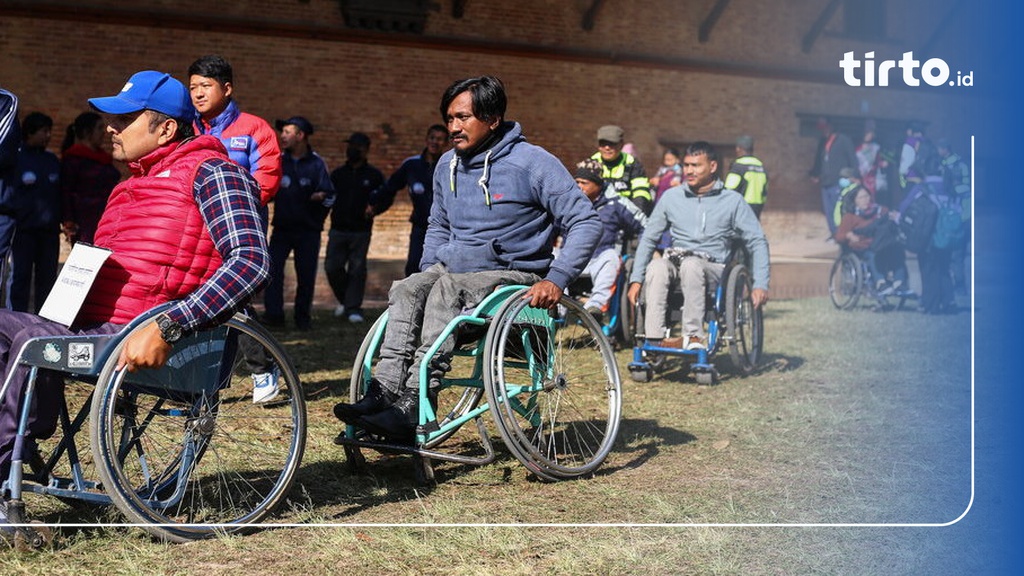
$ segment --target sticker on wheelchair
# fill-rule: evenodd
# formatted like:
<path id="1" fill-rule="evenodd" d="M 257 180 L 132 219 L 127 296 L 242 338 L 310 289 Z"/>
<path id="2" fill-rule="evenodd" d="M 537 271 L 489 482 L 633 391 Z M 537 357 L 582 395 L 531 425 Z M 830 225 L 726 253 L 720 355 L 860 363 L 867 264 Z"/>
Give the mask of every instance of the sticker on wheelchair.
<path id="1" fill-rule="evenodd" d="M 67 364 L 68 368 L 88 369 L 92 368 L 95 360 L 94 349 L 93 343 L 89 342 L 70 342 L 68 345 L 68 357 Z"/>

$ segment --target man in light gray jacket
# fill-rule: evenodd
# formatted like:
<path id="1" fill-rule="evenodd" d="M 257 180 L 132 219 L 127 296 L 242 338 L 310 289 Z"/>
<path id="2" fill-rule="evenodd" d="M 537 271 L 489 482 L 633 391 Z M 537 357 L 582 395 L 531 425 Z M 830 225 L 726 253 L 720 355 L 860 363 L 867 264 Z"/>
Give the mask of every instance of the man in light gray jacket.
<path id="1" fill-rule="evenodd" d="M 645 336 L 654 344 L 669 347 L 685 346 L 689 351 L 706 347 L 704 326 L 706 286 L 720 281 L 733 240 L 741 239 L 750 255 L 753 280 L 752 301 L 757 308 L 768 301 L 769 269 L 768 245 L 762 229 L 753 211 L 739 194 L 725 193 L 724 183 L 717 177 L 719 156 L 708 142 L 695 142 L 686 149 L 683 162 L 685 184 L 666 190 L 652 213 L 639 243 L 631 276 L 628 297 L 634 305 L 640 293 L 642 282 L 646 284 Z M 666 309 L 669 294 L 676 283 L 681 284 L 684 296 L 682 342 L 667 338 Z M 663 258 L 652 259 L 656 244 L 666 230 L 670 231 L 672 243 Z"/>

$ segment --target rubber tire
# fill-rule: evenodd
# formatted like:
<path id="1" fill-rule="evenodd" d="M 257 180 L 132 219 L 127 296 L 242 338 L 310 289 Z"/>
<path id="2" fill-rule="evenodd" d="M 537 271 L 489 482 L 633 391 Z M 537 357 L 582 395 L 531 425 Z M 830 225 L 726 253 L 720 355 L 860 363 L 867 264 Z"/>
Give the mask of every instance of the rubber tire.
<path id="1" fill-rule="evenodd" d="M 715 376 L 713 372 L 697 372 L 693 375 L 698 385 L 707 386 L 711 386 L 715 384 Z"/>
<path id="2" fill-rule="evenodd" d="M 617 436 L 621 414 L 621 384 L 612 346 L 595 320 L 575 300 L 562 296 L 559 309 L 565 311 L 560 319 L 551 319 L 547 311 L 529 307 L 528 301 L 521 299 L 524 290 L 510 296 L 495 315 L 487 333 L 484 378 L 490 408 L 499 432 L 510 451 L 540 479 L 553 481 L 575 478 L 593 473 L 607 457 Z"/>
<path id="3" fill-rule="evenodd" d="M 844 253 L 837 258 L 831 269 L 829 279 L 829 295 L 834 306 L 841 310 L 849 310 L 856 307 L 864 287 L 864 272 L 859 258 L 851 253 Z"/>
<path id="4" fill-rule="evenodd" d="M 761 358 L 764 334 L 763 313 L 762 308 L 754 308 L 752 298 L 752 283 L 749 270 L 744 265 L 736 265 L 729 274 L 726 287 L 726 330 L 729 352 L 734 365 L 744 374 L 749 374 L 757 368 Z"/>
<path id="5" fill-rule="evenodd" d="M 114 370 L 126 339 L 149 325 L 144 321 L 119 342 L 100 373 L 90 412 L 90 437 L 99 477 L 112 502 L 130 520 L 161 540 L 181 543 L 225 534 L 250 532 L 286 499 L 302 459 L 306 438 L 306 412 L 304 396 L 298 374 L 282 348 L 260 324 L 238 314 L 226 323 L 230 329 L 250 336 L 263 347 L 280 371 L 281 392 L 288 400 L 270 407 L 251 402 L 251 384 L 246 371 L 239 369 L 243 354 L 236 350 L 232 366 L 220 368 L 232 381 L 197 402 L 160 397 L 174 392 L 148 393 L 142 388 L 125 382 L 124 373 Z M 181 499 L 165 508 L 155 507 L 141 496 L 143 478 L 165 478 L 148 491 L 160 500 L 174 488 L 174 478 L 179 474 L 189 437 L 193 438 L 195 456 Z M 199 334 L 213 350 L 219 341 L 209 332 Z M 133 417 L 140 403 L 152 404 L 141 418 Z M 130 438 L 125 456 L 134 456 L 143 450 L 143 458 L 121 457 L 126 435 Z M 272 458 L 260 459 L 280 443 L 280 450 Z M 185 416 L 197 410 L 205 410 L 198 418 Z M 133 422 L 141 431 L 127 427 Z M 238 470 L 240 462 L 249 469 Z"/>

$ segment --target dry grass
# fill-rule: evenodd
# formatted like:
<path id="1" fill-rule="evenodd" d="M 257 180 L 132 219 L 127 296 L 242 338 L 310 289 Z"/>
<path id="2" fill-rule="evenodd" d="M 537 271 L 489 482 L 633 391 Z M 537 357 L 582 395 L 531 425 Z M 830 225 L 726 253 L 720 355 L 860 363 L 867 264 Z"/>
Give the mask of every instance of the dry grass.
<path id="1" fill-rule="evenodd" d="M 155 543 L 135 529 L 64 530 L 57 549 L 26 555 L 0 551 L 0 574 L 260 574 L 340 572 L 359 574 L 836 574 L 949 573 L 978 571 L 986 550 L 965 550 L 952 528 L 842 528 L 705 526 L 709 524 L 896 523 L 941 523 L 957 519 L 970 499 L 970 350 L 944 335 L 969 331 L 969 314 L 932 318 L 913 313 L 837 312 L 825 299 L 773 302 L 766 315 L 765 369 L 747 378 L 731 377 L 727 356 L 719 357 L 724 378 L 718 387 L 700 387 L 671 367 L 648 385 L 625 381 L 623 420 L 616 449 L 594 478 L 560 483 L 537 482 L 498 442 L 499 460 L 485 467 L 438 463 L 436 487 L 426 489 L 415 485 L 409 458 L 367 454 L 370 467 L 357 475 L 346 468 L 342 450 L 330 441 L 340 428 L 330 409 L 346 392 L 351 363 L 364 329 L 321 314 L 314 333 L 280 332 L 310 390 L 328 388 L 309 405 L 309 444 L 290 507 L 279 520 L 340 526 L 275 530 L 177 546 Z M 378 523 L 552 523 L 619 524 L 611 527 L 379 527 Z M 461 433 L 444 447 L 473 450 L 475 436 Z M 690 524 L 686 526 L 636 527 L 629 524 Z M 622 350 L 617 358 L 624 369 L 630 353 Z"/>

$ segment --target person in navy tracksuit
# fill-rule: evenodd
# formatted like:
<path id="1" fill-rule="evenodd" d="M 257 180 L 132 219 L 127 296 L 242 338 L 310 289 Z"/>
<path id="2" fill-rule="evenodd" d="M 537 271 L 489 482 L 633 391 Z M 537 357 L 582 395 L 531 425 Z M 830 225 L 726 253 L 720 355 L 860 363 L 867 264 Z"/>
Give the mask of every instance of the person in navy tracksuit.
<path id="1" fill-rule="evenodd" d="M 8 259 L 15 226 L 12 207 L 8 204 L 13 191 L 14 174 L 18 147 L 20 143 L 20 127 L 17 121 L 18 109 L 18 98 L 12 93 L 0 88 L 0 307 L 9 307 L 8 292 L 6 285 Z"/>
<path id="2" fill-rule="evenodd" d="M 12 202 L 15 213 L 16 228 L 11 248 L 11 279 L 10 298 L 12 310 L 38 312 L 56 280 L 60 247 L 61 218 L 60 173 L 60 162 L 57 156 L 46 149 L 51 137 L 53 122 L 50 117 L 39 112 L 32 112 L 24 118 L 21 128 L 23 139 L 18 155 Z M 30 310 L 30 299 L 34 300 Z"/>

